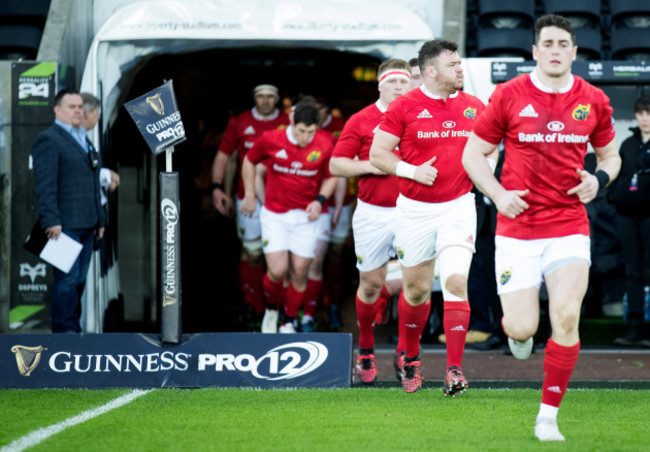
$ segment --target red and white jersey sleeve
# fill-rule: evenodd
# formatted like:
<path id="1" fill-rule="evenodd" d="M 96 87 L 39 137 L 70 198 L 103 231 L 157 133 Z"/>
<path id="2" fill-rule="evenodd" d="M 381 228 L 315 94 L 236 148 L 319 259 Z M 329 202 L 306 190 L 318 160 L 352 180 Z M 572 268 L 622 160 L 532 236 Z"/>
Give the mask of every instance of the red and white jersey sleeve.
<path id="1" fill-rule="evenodd" d="M 267 167 L 265 208 L 277 213 L 283 213 L 293 209 L 304 209 L 317 198 L 324 179 L 330 177 L 329 166 L 333 145 L 331 135 L 327 132 L 318 130 L 310 143 L 305 148 L 300 148 L 287 137 L 289 130 L 276 130 L 263 133 L 248 153 L 249 160 L 255 164 L 263 161 Z"/>
<path id="2" fill-rule="evenodd" d="M 279 129 L 286 129 L 290 122 L 288 116 L 278 110 L 270 119 L 263 119 L 255 114 L 254 109 L 250 109 L 230 119 L 228 123 L 218 149 L 228 155 L 230 155 L 237 150 L 238 164 L 238 171 L 241 171 L 241 164 L 245 155 L 252 146 L 258 137 L 265 131 Z M 244 193 L 243 183 L 240 176 L 239 178 L 237 195 L 239 199 L 243 199 Z"/>
<path id="3" fill-rule="evenodd" d="M 427 186 L 406 178 L 399 178 L 399 192 L 406 197 L 419 201 L 434 203 L 450 201 L 468 193 L 472 188 L 472 183 L 465 171 L 461 161 L 465 144 L 478 116 L 485 109 L 484 105 L 478 98 L 460 91 L 448 97 L 446 101 L 429 95 L 423 87 L 415 89 L 393 101 L 384 115 L 380 129 L 400 138 L 399 149 L 401 159 L 410 164 L 418 166 L 436 156 L 436 161 L 432 164 L 438 171 L 434 186 Z"/>
<path id="4" fill-rule="evenodd" d="M 366 107 L 350 117 L 345 126 L 334 148 L 333 157 L 344 157 L 352 159 L 369 160 L 369 152 L 375 133 L 384 115 L 374 103 Z M 367 203 L 383 207 L 394 207 L 398 194 L 398 181 L 396 176 L 388 175 L 380 176 L 367 174 L 358 177 L 358 198 Z"/>
<path id="5" fill-rule="evenodd" d="M 603 91 L 591 85 L 581 78 L 574 75 L 572 85 L 558 93 L 549 92 L 533 82 L 531 75 L 526 74 L 498 86 L 492 96 L 484 114 L 478 120 L 473 132 L 485 141 L 496 144 L 503 138 L 506 156 L 501 176 L 501 184 L 508 190 L 531 190 L 525 198 L 529 208 L 513 220 L 499 214 L 496 234 L 523 239 L 537 239 L 579 234 L 589 235 L 589 225 L 585 207 L 576 194 L 568 196 L 567 191 L 581 182 L 576 169 L 583 169 L 588 141 L 595 147 L 602 147 L 610 143 L 615 136 L 612 120 L 612 110 L 609 100 Z"/>

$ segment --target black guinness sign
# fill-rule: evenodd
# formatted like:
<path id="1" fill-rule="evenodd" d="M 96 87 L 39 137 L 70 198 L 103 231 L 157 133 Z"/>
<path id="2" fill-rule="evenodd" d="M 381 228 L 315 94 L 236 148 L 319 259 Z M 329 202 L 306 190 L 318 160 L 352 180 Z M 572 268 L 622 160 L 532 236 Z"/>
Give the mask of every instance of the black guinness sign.
<path id="1" fill-rule="evenodd" d="M 161 86 L 125 104 L 125 108 L 131 116 L 154 155 L 158 154 L 173 146 L 186 140 L 185 132 L 180 113 L 178 110 L 171 80 Z"/>

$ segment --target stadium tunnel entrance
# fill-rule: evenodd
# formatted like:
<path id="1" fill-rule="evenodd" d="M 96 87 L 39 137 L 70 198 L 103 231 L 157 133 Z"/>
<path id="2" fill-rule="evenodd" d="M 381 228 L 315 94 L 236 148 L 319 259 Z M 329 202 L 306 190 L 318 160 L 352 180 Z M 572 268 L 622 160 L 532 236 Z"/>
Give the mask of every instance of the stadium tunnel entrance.
<path id="1" fill-rule="evenodd" d="M 211 205 L 211 164 L 228 118 L 253 106 L 251 89 L 262 82 L 278 85 L 282 97 L 293 98 L 302 93 L 321 96 L 346 117 L 378 98 L 376 78 L 363 76 L 363 70 L 376 68 L 380 61 L 392 57 L 408 59 L 416 55 L 422 42 L 433 37 L 427 24 L 401 5 L 386 2 L 384 10 L 370 0 L 361 0 L 353 5 L 337 0 L 315 9 L 309 0 L 296 1 L 297 8 L 279 25 L 279 13 L 287 15 L 280 0 L 260 3 L 243 0 L 234 5 L 230 2 L 184 2 L 172 1 L 135 3 L 115 12 L 96 34 L 85 68 L 80 90 L 95 93 L 102 101 L 102 119 L 93 141 L 100 144 L 107 166 L 117 168 L 122 184 L 108 204 L 114 232 L 108 236 L 115 258 L 94 284 L 89 284 L 89 299 L 94 300 L 99 311 L 106 307 L 105 331 L 159 331 L 160 278 L 158 216 L 158 173 L 165 170 L 164 156 L 153 157 L 122 104 L 172 79 L 188 141 L 175 146 L 172 168 L 180 174 L 183 329 L 185 333 L 204 331 L 234 331 L 237 327 L 241 295 L 237 287 L 239 246 L 233 219 L 221 217 Z M 205 27 L 214 22 L 221 27 Z M 202 27 L 187 26 L 201 23 Z"/>
<path id="2" fill-rule="evenodd" d="M 253 107 L 252 88 L 259 83 L 272 83 L 280 88 L 281 98 L 294 99 L 301 94 L 310 94 L 323 97 L 346 117 L 377 99 L 377 81 L 357 81 L 351 75 L 356 68 L 369 69 L 378 66 L 377 57 L 328 50 L 255 48 L 251 49 L 218 49 L 175 55 L 159 55 L 138 69 L 126 98 L 133 99 L 162 84 L 162 80 L 173 80 L 177 100 L 188 140 L 174 147 L 173 168 L 180 175 L 183 314 L 184 332 L 232 330 L 236 326 L 240 297 L 237 284 L 238 277 L 239 245 L 233 219 L 221 217 L 212 206 L 211 187 L 211 167 L 222 134 L 230 117 Z M 165 155 L 153 156 L 125 109 L 120 108 L 115 121 L 106 131 L 104 149 L 106 163 L 119 171 L 121 182 L 114 204 L 117 232 L 115 236 L 126 319 L 156 319 L 159 274 L 158 253 L 158 173 L 165 170 Z M 145 324 L 131 326 L 141 329 Z"/>

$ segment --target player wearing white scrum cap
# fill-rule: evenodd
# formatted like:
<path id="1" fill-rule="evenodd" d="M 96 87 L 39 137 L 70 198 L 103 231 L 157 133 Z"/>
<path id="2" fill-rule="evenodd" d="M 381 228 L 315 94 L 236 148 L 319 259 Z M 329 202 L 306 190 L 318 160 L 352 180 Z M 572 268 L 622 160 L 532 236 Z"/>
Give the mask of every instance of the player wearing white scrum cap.
<path id="1" fill-rule="evenodd" d="M 255 97 L 259 95 L 271 95 L 279 99 L 279 92 L 277 87 L 273 85 L 269 84 L 260 84 L 255 87 L 253 91 L 253 96 Z"/>
<path id="2" fill-rule="evenodd" d="M 226 128 L 213 164 L 212 173 L 212 189 L 213 203 L 218 212 L 225 216 L 232 216 L 236 214 L 233 204 L 240 205 L 244 195 L 244 189 L 240 174 L 235 202 L 228 194 L 228 187 L 224 187 L 225 173 L 229 156 L 236 152 L 238 160 L 238 171 L 241 171 L 241 164 L 245 155 L 263 131 L 287 128 L 289 121 L 289 117 L 278 109 L 279 91 L 276 86 L 269 84 L 259 84 L 252 91 L 255 106 L 230 119 Z M 265 311 L 262 280 L 265 273 L 263 262 L 259 209 L 251 216 L 237 215 L 237 232 L 242 242 L 242 249 L 239 267 L 240 285 L 244 295 L 244 301 L 247 311 L 245 315 L 249 318 L 252 328 Z M 277 323 L 277 317 L 268 321 L 270 331 L 274 329 L 272 325 Z"/>

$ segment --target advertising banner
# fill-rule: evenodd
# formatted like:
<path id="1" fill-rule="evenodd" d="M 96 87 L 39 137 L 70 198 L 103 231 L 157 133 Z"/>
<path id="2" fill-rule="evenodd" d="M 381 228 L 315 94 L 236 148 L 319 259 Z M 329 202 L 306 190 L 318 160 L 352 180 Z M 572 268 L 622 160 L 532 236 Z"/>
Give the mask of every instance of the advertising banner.
<path id="1" fill-rule="evenodd" d="M 581 77 L 590 82 L 607 83 L 615 83 L 617 84 L 650 82 L 650 64 L 644 61 L 574 61 L 572 67 L 572 73 Z M 511 79 L 519 75 L 532 72 L 536 65 L 536 61 L 525 61 L 521 62 L 493 62 L 491 70 L 492 83 L 500 83 Z"/>
<path id="2" fill-rule="evenodd" d="M 52 280 L 52 267 L 23 248 L 23 244 L 38 217 L 38 212 L 31 163 L 31 147 L 37 134 L 51 125 L 54 121 L 53 100 L 56 93 L 57 77 L 57 64 L 53 62 L 12 63 L 12 117 L 11 200 L 11 264 L 9 329 L 17 331 L 50 327 L 49 303 Z"/>
<path id="3" fill-rule="evenodd" d="M 186 388 L 216 387 L 305 388 L 342 388 L 351 386 L 352 336 L 348 333 L 317 333 L 278 335 L 265 335 L 258 333 L 210 333 L 185 335 L 179 345 L 162 344 L 156 335 L 124 333 L 107 333 L 102 335 L 88 334 L 73 335 L 57 334 L 27 335 L 0 335 L 0 388 L 161 388 L 165 387 Z"/>
<path id="4" fill-rule="evenodd" d="M 171 80 L 161 86 L 140 97 L 126 103 L 125 106 L 153 154 L 156 155 L 177 144 L 186 140 L 184 127 L 178 110 Z"/>
<path id="5" fill-rule="evenodd" d="M 180 343 L 182 331 L 181 310 L 182 305 L 181 278 L 181 254 L 179 180 L 179 174 L 175 172 L 161 172 L 159 176 L 160 198 L 160 226 L 161 278 L 161 319 L 162 341 L 172 343 Z"/>

